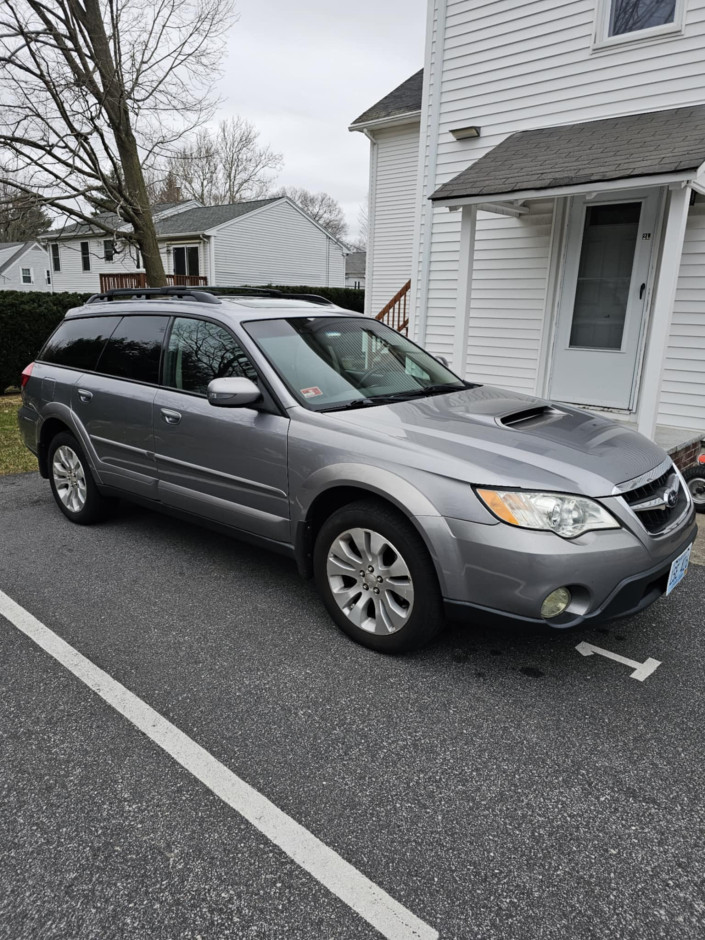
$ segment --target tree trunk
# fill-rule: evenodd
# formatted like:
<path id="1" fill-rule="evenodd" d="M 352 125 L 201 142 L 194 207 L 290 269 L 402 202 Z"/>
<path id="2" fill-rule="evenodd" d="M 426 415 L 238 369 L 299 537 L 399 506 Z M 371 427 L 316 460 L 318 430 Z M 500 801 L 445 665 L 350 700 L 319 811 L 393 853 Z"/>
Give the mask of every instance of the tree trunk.
<path id="1" fill-rule="evenodd" d="M 109 41 L 105 29 L 99 0 L 84 0 L 83 8 L 77 3 L 74 8 L 78 19 L 84 21 L 94 52 L 94 58 L 104 91 L 104 106 L 114 137 L 121 163 L 125 185 L 129 198 L 128 203 L 123 208 L 128 221 L 132 224 L 136 240 L 144 262 L 147 282 L 150 287 L 161 287 L 166 285 L 166 279 L 142 168 L 140 162 L 137 144 L 132 128 L 124 90 L 120 75 L 116 70 Z"/>

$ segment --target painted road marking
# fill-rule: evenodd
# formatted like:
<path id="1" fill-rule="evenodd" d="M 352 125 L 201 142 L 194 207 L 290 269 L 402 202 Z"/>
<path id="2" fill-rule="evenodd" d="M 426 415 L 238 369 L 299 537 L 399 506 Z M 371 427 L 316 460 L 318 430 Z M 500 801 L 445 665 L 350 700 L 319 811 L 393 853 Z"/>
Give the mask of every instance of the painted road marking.
<path id="1" fill-rule="evenodd" d="M 390 940 L 437 940 L 439 933 L 405 908 L 335 852 L 226 767 L 147 704 L 86 658 L 0 590 L 0 614 L 97 694 L 222 800 L 242 816 L 320 883 Z"/>
<path id="2" fill-rule="evenodd" d="M 630 667 L 634 670 L 629 677 L 639 681 L 643 681 L 647 678 L 657 669 L 661 662 L 649 657 L 642 663 L 637 662 L 607 650 L 598 647 L 586 642 L 582 642 L 576 646 L 576 650 L 584 656 L 589 656 L 594 654 L 598 654 L 615 661 Z"/>

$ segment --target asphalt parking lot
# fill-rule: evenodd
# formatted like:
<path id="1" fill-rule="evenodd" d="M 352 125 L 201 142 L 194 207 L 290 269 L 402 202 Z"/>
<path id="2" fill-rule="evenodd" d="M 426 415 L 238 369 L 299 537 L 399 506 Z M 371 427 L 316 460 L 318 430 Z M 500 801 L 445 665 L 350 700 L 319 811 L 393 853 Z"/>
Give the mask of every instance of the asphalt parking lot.
<path id="1" fill-rule="evenodd" d="M 453 626 L 429 649 L 403 658 L 385 658 L 350 643 L 330 622 L 311 585 L 299 579 L 291 562 L 198 528 L 130 506 L 99 527 L 73 527 L 55 508 L 46 482 L 29 474 L 0 479 L 0 591 L 105 674 L 143 703 L 144 729 L 136 727 L 118 687 L 116 708 L 26 635 L 8 616 L 0 616 L 0 938 L 10 940 L 293 938 L 441 937 L 485 940 L 701 938 L 705 933 L 705 819 L 702 751 L 705 568 L 695 565 L 672 595 L 634 618 L 576 632 L 520 632 Z M 248 821 L 209 785 L 214 775 L 248 784 L 267 804 Z M 176 761 L 159 741 L 159 715 L 184 735 L 175 750 L 194 748 L 204 780 Z M 291 820 L 320 866 L 291 857 L 281 845 Z M 652 658 L 660 664 L 642 681 L 631 677 L 635 666 Z M 285 820 L 273 835 L 265 832 L 271 805 Z M 633 663 L 577 651 L 585 643 Z M 391 912 L 386 930 L 373 926 L 380 906 Z"/>

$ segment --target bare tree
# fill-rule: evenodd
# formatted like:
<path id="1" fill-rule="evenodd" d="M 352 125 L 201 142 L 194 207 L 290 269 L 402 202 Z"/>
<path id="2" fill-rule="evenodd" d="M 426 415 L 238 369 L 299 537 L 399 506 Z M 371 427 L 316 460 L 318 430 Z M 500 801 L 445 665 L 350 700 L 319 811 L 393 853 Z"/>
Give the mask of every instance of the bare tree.
<path id="1" fill-rule="evenodd" d="M 50 228 L 52 219 L 43 210 L 36 198 L 18 192 L 14 188 L 0 184 L 0 242 L 28 241 L 33 239 Z"/>
<path id="2" fill-rule="evenodd" d="M 253 124 L 238 115 L 222 121 L 214 134 L 204 130 L 199 131 L 193 142 L 180 148 L 169 161 L 169 168 L 185 196 L 198 199 L 206 205 L 222 205 L 262 198 L 270 194 L 273 178 L 272 173 L 282 168 L 282 155 L 258 144 L 259 133 Z"/>
<path id="3" fill-rule="evenodd" d="M 0 113 L 0 185 L 7 185 L 105 233 L 116 237 L 125 222 L 129 227 L 119 235 L 141 249 L 149 284 L 159 286 L 165 282 L 143 171 L 163 160 L 176 141 L 209 118 L 216 103 L 210 91 L 220 58 L 225 30 L 232 17 L 232 0 L 5 0 L 0 13 L 0 81 L 3 87 L 3 107 Z M 93 214 L 95 210 L 116 214 L 114 218 Z"/>
<path id="4" fill-rule="evenodd" d="M 335 198 L 324 192 L 314 193 L 304 188 L 296 187 L 284 187 L 278 194 L 287 196 L 301 208 L 313 219 L 334 237 L 344 242 L 347 234 L 347 225 L 342 208 Z"/>

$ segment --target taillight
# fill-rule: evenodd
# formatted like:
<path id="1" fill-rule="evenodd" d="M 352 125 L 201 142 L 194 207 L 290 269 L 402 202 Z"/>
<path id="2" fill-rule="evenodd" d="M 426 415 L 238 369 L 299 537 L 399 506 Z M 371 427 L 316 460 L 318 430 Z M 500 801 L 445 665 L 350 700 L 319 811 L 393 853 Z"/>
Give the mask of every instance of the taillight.
<path id="1" fill-rule="evenodd" d="M 705 454 L 703 454 L 698 457 L 698 463 L 701 464 L 705 464 Z"/>
<path id="2" fill-rule="evenodd" d="M 21 374 L 21 388 L 24 389 L 27 384 L 32 373 L 33 368 L 35 363 L 33 361 L 25 368 Z"/>

